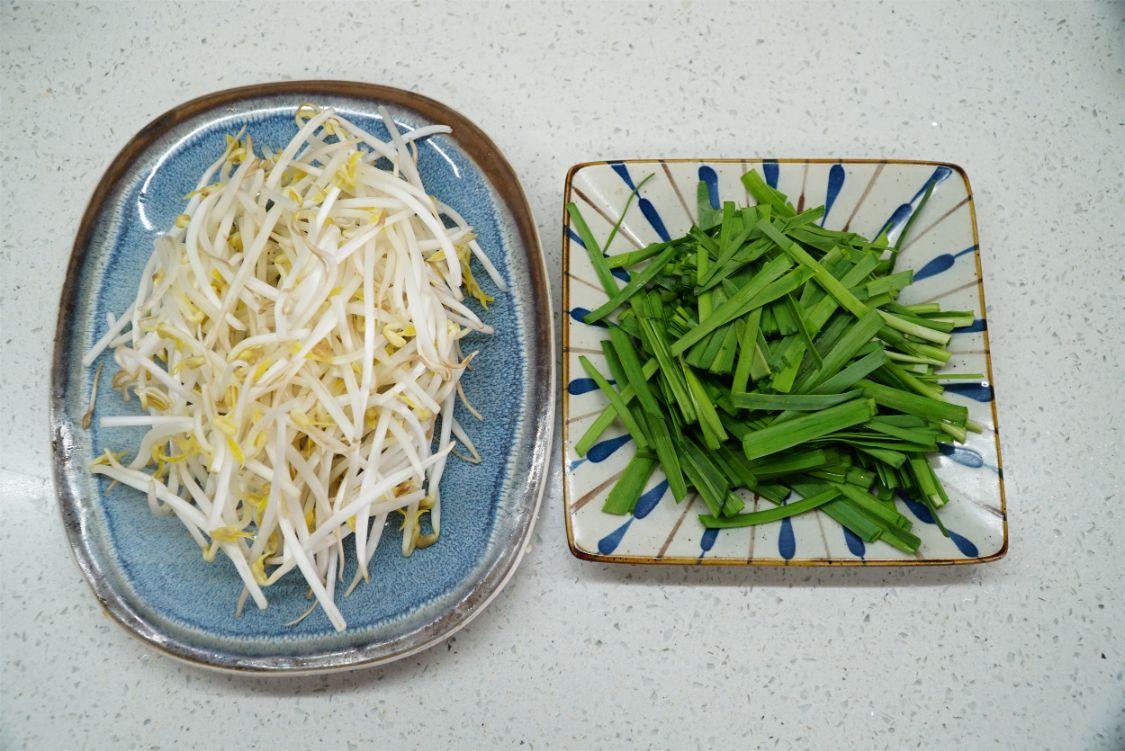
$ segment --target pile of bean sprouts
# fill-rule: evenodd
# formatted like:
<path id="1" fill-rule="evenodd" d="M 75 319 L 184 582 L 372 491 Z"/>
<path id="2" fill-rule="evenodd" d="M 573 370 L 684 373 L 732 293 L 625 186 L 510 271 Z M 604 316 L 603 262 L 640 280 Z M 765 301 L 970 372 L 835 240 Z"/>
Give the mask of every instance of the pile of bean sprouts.
<path id="1" fill-rule="evenodd" d="M 467 293 L 486 307 L 491 300 L 469 270 L 474 257 L 501 291 L 505 286 L 461 215 L 425 192 L 417 167 L 417 140 L 451 129 L 437 125 L 401 132 L 386 110 L 380 112 L 391 139 L 379 139 L 332 110 L 303 105 L 296 114 L 299 132 L 281 152 L 257 155 L 246 131 L 228 137 L 224 153 L 204 172 L 172 230 L 157 239 L 133 302 L 83 359 L 87 367 L 110 346 L 119 369 L 111 382 L 127 401 L 133 395 L 147 414 L 100 418 L 102 427 L 142 426 L 147 429 L 131 460 L 106 450 L 90 470 L 147 494 L 152 512 L 175 514 L 210 562 L 220 551 L 232 561 L 243 583 L 237 612 L 249 596 L 260 609 L 268 605 L 263 589 L 297 569 L 316 598 L 306 616 L 319 605 L 337 630 L 347 628 L 336 602 L 348 556 L 354 555 L 357 570 L 344 595 L 369 576 L 369 566 L 389 515 L 401 516 L 403 554 L 434 543 L 440 531 L 440 482 L 449 454 L 459 442 L 471 462 L 480 456 L 453 413 L 458 397 L 477 418 L 458 381 L 473 357 L 462 352 L 461 339 L 471 332 L 493 332 L 464 301 Z"/>

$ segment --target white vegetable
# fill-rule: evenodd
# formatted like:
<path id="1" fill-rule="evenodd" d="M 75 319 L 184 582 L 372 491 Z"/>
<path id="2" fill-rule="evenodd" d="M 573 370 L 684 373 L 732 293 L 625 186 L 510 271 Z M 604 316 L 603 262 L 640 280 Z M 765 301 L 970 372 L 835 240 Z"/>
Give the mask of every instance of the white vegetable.
<path id="1" fill-rule="evenodd" d="M 103 428 L 147 427 L 130 463 L 108 452 L 93 463 L 92 471 L 144 492 L 154 513 L 174 513 L 211 561 L 219 551 L 231 559 L 244 584 L 237 608 L 249 598 L 264 609 L 268 585 L 298 570 L 335 628 L 347 628 L 335 599 L 349 549 L 359 565 L 345 596 L 367 572 L 389 514 L 402 514 L 403 553 L 434 543 L 439 530 L 438 486 L 456 438 L 480 457 L 452 413 L 467 362 L 459 342 L 469 331 L 492 332 L 463 300 L 466 293 L 486 307 L 491 300 L 469 270 L 474 256 L 499 288 L 504 283 L 461 216 L 426 193 L 415 162 L 416 142 L 428 135 L 451 132 L 443 125 L 402 132 L 382 110 L 391 140 L 384 142 L 329 110 L 303 106 L 297 114 L 299 133 L 281 152 L 267 159 L 255 155 L 250 136 L 229 137 L 224 154 L 206 170 L 172 231 L 157 240 L 133 301 L 82 360 L 87 367 L 108 347 L 120 369 L 111 385 L 138 398 L 146 414 L 101 418 Z M 433 533 L 422 534 L 422 518 L 430 513 Z M 389 159 L 390 170 L 375 164 Z"/>

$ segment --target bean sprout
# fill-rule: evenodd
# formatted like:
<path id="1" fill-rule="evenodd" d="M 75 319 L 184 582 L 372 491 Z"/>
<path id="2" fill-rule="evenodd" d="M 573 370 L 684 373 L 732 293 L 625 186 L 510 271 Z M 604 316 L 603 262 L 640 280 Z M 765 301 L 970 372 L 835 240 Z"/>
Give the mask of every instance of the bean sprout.
<path id="1" fill-rule="evenodd" d="M 492 300 L 473 276 L 470 262 L 475 257 L 497 288 L 507 289 L 462 216 L 426 193 L 416 163 L 418 140 L 451 130 L 443 125 L 402 132 L 384 109 L 380 111 L 391 139 L 381 140 L 331 110 L 304 105 L 297 112 L 298 135 L 279 152 L 258 156 L 246 131 L 228 137 L 224 152 L 204 173 L 170 232 L 158 238 L 132 302 L 81 361 L 88 367 L 108 348 L 120 370 L 111 381 L 125 399 L 134 394 L 146 414 L 100 418 L 102 427 L 146 427 L 132 462 L 108 450 L 91 464 L 91 471 L 144 493 L 154 513 L 173 513 L 211 561 L 220 552 L 230 558 L 243 584 L 236 611 L 249 599 L 265 609 L 267 588 L 296 568 L 337 631 L 347 627 L 335 600 L 350 548 L 358 568 L 345 596 L 364 579 L 389 515 L 400 514 L 404 555 L 434 543 L 440 531 L 440 482 L 448 456 L 459 440 L 477 461 L 480 457 L 452 412 L 459 397 L 473 414 L 459 381 L 474 353 L 462 353 L 461 340 L 471 332 L 493 332 L 464 301 L 466 294 L 486 308 Z"/>

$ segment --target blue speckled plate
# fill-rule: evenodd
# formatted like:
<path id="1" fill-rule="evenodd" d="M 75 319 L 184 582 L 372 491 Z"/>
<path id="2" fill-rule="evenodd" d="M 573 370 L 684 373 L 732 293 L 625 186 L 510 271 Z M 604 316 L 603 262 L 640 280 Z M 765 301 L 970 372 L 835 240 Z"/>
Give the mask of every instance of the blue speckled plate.
<path id="1" fill-rule="evenodd" d="M 461 627 L 491 600 L 512 574 L 526 546 L 542 492 L 553 424 L 554 370 L 552 326 L 546 273 L 533 218 L 515 174 L 491 141 L 466 118 L 436 102 L 401 90 L 347 82 L 290 82 L 223 91 L 185 104 L 156 119 L 133 139 L 109 167 L 82 219 L 62 295 L 54 354 L 51 411 L 56 483 L 64 522 L 76 559 L 105 609 L 139 638 L 174 656 L 205 666 L 242 671 L 320 671 L 393 661 L 434 644 Z M 436 123 L 452 125 L 453 135 L 428 138 L 420 148 L 419 169 L 428 189 L 468 219 L 510 287 L 482 317 L 497 333 L 477 340 L 481 352 L 463 382 L 486 421 L 459 414 L 485 459 L 479 466 L 451 460 L 443 479 L 442 537 L 438 543 L 405 559 L 394 542 L 380 546 L 372 565 L 372 582 L 338 601 L 350 629 L 337 634 L 320 610 L 292 628 L 284 625 L 307 609 L 305 588 L 295 576 L 268 589 L 270 608 L 233 615 L 241 583 L 231 564 L 221 556 L 209 565 L 175 518 L 152 516 L 142 494 L 92 477 L 85 468 L 104 448 L 128 446 L 133 437 L 121 429 L 81 428 L 94 370 L 81 367 L 80 357 L 105 330 L 107 312 L 121 312 L 131 300 L 157 233 L 171 225 L 200 173 L 224 147 L 224 136 L 246 125 L 256 145 L 280 149 L 296 132 L 292 114 L 304 102 L 333 106 L 377 135 L 386 133 L 375 107 L 385 104 L 401 129 Z M 127 414 L 136 407 L 107 386 L 116 366 L 104 354 L 105 367 L 95 415 Z"/>
<path id="2" fill-rule="evenodd" d="M 578 557 L 611 562 L 749 565 L 903 565 L 978 563 L 1002 558 L 1008 546 L 1006 511 L 976 221 L 968 178 L 960 167 L 944 163 L 873 160 L 650 159 L 579 164 L 568 175 L 565 201 L 576 201 L 596 237 L 606 237 L 635 185 L 651 174 L 624 218 L 609 254 L 624 252 L 683 233 L 695 222 L 697 186 L 704 183 L 710 204 L 717 209 L 723 200 L 752 203 L 739 178 L 753 168 L 801 208 L 826 205 L 825 227 L 849 228 L 873 238 L 885 227 L 894 241 L 917 206 L 929 182 L 935 184 L 932 196 L 904 246 L 898 268 L 913 268 L 915 282 L 901 296 L 906 304 L 939 301 L 945 309 L 974 311 L 974 323 L 953 331 L 951 370 L 986 374 L 982 382 L 959 382 L 946 386 L 946 399 L 967 406 L 972 419 L 984 427 L 980 434 L 970 433 L 965 444 L 945 444 L 931 461 L 952 499 L 940 514 L 951 535 L 944 537 L 925 506 L 908 498 L 897 498 L 900 512 L 915 521 L 912 531 L 923 539 L 917 554 L 905 554 L 880 541 L 867 544 L 818 511 L 751 528 L 706 531 L 695 517 L 700 505 L 692 497 L 676 505 L 660 472 L 655 473 L 632 515 L 624 518 L 601 512 L 605 497 L 635 451 L 629 435 L 617 425 L 582 458 L 572 447 L 607 402 L 578 364 L 578 357 L 585 354 L 606 373 L 600 347 L 606 328 L 581 322 L 582 315 L 606 301 L 578 235 L 569 224 L 564 228 L 563 423 L 564 493 L 567 530 L 571 549 Z M 759 498 L 746 494 L 747 507 L 757 510 Z"/>

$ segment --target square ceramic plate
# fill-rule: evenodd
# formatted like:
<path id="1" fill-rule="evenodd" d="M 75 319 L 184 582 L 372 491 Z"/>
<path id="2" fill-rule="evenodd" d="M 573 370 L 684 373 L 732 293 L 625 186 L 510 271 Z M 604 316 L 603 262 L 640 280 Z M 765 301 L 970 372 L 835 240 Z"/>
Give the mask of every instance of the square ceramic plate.
<path id="1" fill-rule="evenodd" d="M 917 555 L 905 554 L 882 542 L 866 544 L 818 511 L 758 527 L 706 531 L 695 518 L 703 506 L 693 495 L 677 505 L 658 469 L 630 517 L 612 516 L 600 511 L 605 498 L 636 449 L 620 424 L 615 424 L 584 458 L 575 453 L 574 444 L 607 403 L 577 361 L 584 354 L 607 373 L 599 345 L 607 330 L 581 322 L 582 315 L 606 301 L 584 248 L 564 209 L 563 278 L 563 431 L 565 516 L 571 552 L 584 559 L 629 563 L 763 565 L 893 565 L 975 563 L 999 559 L 1007 551 L 1007 525 L 978 240 L 971 189 L 965 172 L 954 164 L 871 160 L 662 160 L 579 163 L 568 172 L 564 202 L 576 201 L 596 238 L 605 239 L 636 183 L 653 174 L 629 209 L 609 252 L 609 256 L 682 234 L 696 221 L 697 189 L 701 182 L 711 206 L 719 208 L 723 200 L 752 203 L 739 178 L 752 168 L 802 208 L 825 204 L 825 227 L 852 230 L 874 237 L 885 226 L 893 242 L 918 204 L 929 181 L 936 185 L 903 250 L 899 266 L 915 269 L 915 282 L 901 297 L 908 304 L 939 300 L 945 309 L 974 311 L 974 324 L 955 330 L 949 367 L 954 371 L 987 373 L 987 381 L 956 383 L 946 389 L 947 399 L 968 406 L 971 418 L 985 428 L 981 434 L 970 433 L 966 444 L 946 445 L 932 461 L 951 498 L 941 517 L 952 535 L 944 537 L 923 505 L 899 497 L 896 502 L 923 541 Z M 760 499 L 747 494 L 747 509 L 759 509 Z"/>

